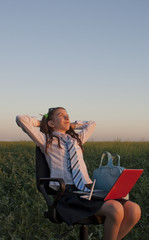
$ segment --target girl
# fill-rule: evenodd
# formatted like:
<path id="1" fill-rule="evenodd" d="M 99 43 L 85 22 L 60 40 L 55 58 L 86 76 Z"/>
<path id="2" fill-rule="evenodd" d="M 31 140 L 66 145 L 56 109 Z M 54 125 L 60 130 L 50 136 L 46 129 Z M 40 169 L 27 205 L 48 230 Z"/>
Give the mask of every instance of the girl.
<path id="1" fill-rule="evenodd" d="M 95 215 L 98 221 L 98 217 L 105 216 L 104 227 L 104 240 L 120 240 L 126 236 L 127 234 L 139 220 L 141 215 L 140 207 L 135 203 L 124 199 L 118 200 L 110 200 L 106 201 L 91 199 L 90 201 L 81 198 L 72 191 L 78 189 L 89 191 L 92 184 L 92 182 L 88 175 L 87 169 L 83 159 L 83 145 L 91 135 L 95 127 L 95 121 L 78 121 L 71 123 L 68 115 L 65 109 L 61 107 L 50 108 L 47 114 L 43 116 L 41 122 L 29 116 L 17 116 L 16 119 L 17 124 L 25 131 L 45 155 L 46 160 L 50 168 L 51 172 L 50 177 L 56 177 L 63 178 L 66 185 L 66 189 L 60 200 L 58 202 L 56 207 L 58 213 L 65 222 L 69 225 L 73 224 L 78 221 Z M 50 183 L 53 188 L 57 187 L 54 183 Z M 77 134 L 74 129 L 80 130 Z M 40 131 L 36 128 L 39 127 Z"/>

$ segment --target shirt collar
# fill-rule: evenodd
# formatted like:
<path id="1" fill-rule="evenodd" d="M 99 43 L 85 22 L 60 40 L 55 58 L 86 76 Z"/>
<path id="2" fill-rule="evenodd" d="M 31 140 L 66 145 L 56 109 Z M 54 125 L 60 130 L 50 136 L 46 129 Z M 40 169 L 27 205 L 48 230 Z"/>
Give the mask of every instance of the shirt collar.
<path id="1" fill-rule="evenodd" d="M 57 132 L 53 131 L 52 134 L 52 135 L 56 136 L 60 138 L 62 138 L 67 141 L 69 138 L 70 140 L 70 135 L 69 134 L 65 134 L 61 132 Z"/>
<path id="2" fill-rule="evenodd" d="M 52 132 L 52 136 L 53 135 L 61 137 L 65 137 L 67 135 L 61 132 L 54 132 L 56 131 Z"/>

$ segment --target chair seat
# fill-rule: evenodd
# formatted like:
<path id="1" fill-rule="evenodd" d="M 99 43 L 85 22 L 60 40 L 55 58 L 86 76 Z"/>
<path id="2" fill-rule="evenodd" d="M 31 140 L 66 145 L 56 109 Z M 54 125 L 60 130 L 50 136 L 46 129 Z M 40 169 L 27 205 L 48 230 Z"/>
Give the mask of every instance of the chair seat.
<path id="1" fill-rule="evenodd" d="M 92 225 L 103 224 L 105 219 L 105 217 L 101 216 L 97 218 L 96 216 L 91 216 L 85 219 L 83 219 L 73 224 L 76 225 Z M 49 209 L 49 211 L 46 211 L 44 214 L 45 217 L 48 218 L 51 222 L 55 223 L 59 223 L 59 224 L 63 222 L 63 221 L 56 211 L 56 208 L 52 208 L 54 209 Z"/>

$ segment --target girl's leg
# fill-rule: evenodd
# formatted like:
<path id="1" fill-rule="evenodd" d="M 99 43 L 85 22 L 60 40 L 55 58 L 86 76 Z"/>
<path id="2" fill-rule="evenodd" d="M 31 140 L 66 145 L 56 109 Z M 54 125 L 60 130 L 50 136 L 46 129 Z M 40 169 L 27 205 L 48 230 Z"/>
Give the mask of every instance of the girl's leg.
<path id="1" fill-rule="evenodd" d="M 104 240 L 121 240 L 124 236 L 128 235 L 127 234 L 139 220 L 141 216 L 141 211 L 139 205 L 130 201 L 123 200 L 119 201 L 114 200 L 110 200 L 106 202 L 105 202 L 101 208 L 96 214 L 98 220 L 98 216 L 105 216 L 104 229 Z"/>
<path id="2" fill-rule="evenodd" d="M 117 240 L 117 239 L 119 232 L 120 227 L 124 217 L 124 210 L 123 206 L 120 202 L 113 200 L 109 200 L 104 203 L 101 208 L 96 214 L 97 218 L 99 217 L 97 216 L 105 216 L 104 229 L 104 240 Z"/>
<path id="3" fill-rule="evenodd" d="M 134 202 L 122 200 L 123 201 L 120 201 L 123 206 L 124 210 L 124 217 L 120 227 L 117 240 L 121 240 L 123 237 L 127 235 L 127 234 L 134 226 L 139 220 L 141 216 L 141 210 L 138 204 L 134 203 Z"/>

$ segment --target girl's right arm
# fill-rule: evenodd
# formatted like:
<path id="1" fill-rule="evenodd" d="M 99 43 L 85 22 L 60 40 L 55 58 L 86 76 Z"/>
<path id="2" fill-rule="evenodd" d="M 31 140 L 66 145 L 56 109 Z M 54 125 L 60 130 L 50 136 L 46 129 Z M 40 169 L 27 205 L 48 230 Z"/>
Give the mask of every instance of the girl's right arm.
<path id="1" fill-rule="evenodd" d="M 96 124 L 95 121 L 77 121 L 76 120 L 74 129 L 78 130 L 82 130 L 79 132 L 78 133 L 79 137 L 84 145 L 85 141 L 86 142 L 93 132 L 95 128 Z"/>
<path id="2" fill-rule="evenodd" d="M 45 135 L 42 132 L 41 133 L 37 127 L 40 127 L 40 121 L 33 117 L 31 117 L 27 115 L 18 115 L 16 118 L 16 122 L 19 127 L 21 127 L 21 128 L 33 141 L 33 142 L 43 150 L 44 150 L 43 146 L 44 148 L 46 141 Z"/>

